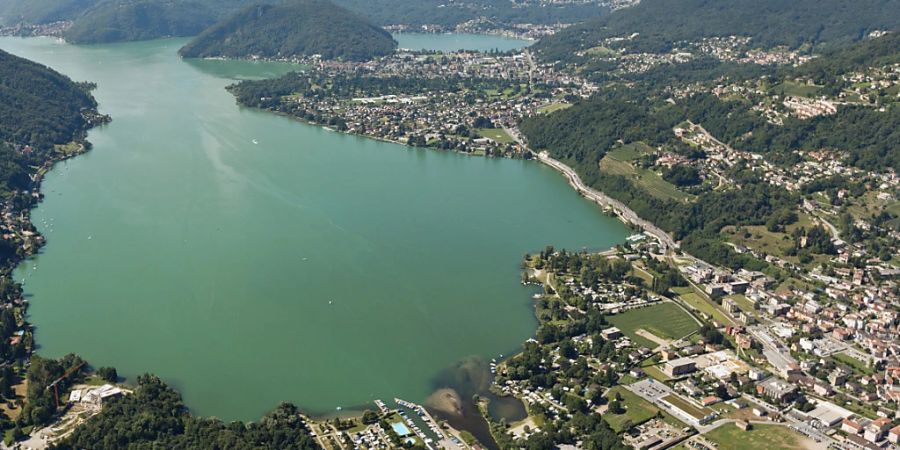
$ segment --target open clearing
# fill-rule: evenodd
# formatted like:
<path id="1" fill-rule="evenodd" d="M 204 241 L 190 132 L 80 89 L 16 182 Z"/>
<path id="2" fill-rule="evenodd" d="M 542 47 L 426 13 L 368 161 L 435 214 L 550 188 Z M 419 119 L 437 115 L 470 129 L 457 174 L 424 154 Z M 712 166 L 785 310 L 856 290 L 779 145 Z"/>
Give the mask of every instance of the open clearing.
<path id="1" fill-rule="evenodd" d="M 600 170 L 611 174 L 623 176 L 631 180 L 652 195 L 659 198 L 686 202 L 694 197 L 690 194 L 678 190 L 676 186 L 666 181 L 654 171 L 637 167 L 630 162 L 647 153 L 648 145 L 637 143 L 623 146 L 612 150 L 600 161 Z"/>
<path id="2" fill-rule="evenodd" d="M 713 320 L 726 325 L 735 323 L 727 317 L 724 312 L 720 310 L 718 306 L 707 300 L 700 294 L 695 291 L 692 287 L 676 287 L 671 290 L 678 294 L 678 298 L 685 302 L 693 309 L 713 318 Z"/>
<path id="3" fill-rule="evenodd" d="M 821 86 L 809 85 L 792 81 L 786 81 L 777 87 L 776 92 L 778 88 L 783 89 L 784 94 L 788 96 L 805 97 L 811 98 L 816 96 L 820 91 Z"/>
<path id="4" fill-rule="evenodd" d="M 514 141 L 512 137 L 504 130 L 499 128 L 482 128 L 474 130 L 481 136 L 495 141 L 499 143 L 513 143 Z"/>
<path id="5" fill-rule="evenodd" d="M 550 114 L 554 112 L 566 109 L 573 105 L 569 103 L 551 103 L 551 104 L 541 107 L 537 111 L 542 114 Z"/>
<path id="6" fill-rule="evenodd" d="M 602 417 L 616 432 L 622 432 L 624 423 L 630 420 L 633 425 L 638 425 L 654 417 L 660 410 L 655 406 L 624 388 L 618 386 L 609 390 L 605 396 L 611 402 L 617 392 L 622 398 L 622 405 L 625 409 L 625 413 L 617 415 L 608 412 L 603 414 Z"/>

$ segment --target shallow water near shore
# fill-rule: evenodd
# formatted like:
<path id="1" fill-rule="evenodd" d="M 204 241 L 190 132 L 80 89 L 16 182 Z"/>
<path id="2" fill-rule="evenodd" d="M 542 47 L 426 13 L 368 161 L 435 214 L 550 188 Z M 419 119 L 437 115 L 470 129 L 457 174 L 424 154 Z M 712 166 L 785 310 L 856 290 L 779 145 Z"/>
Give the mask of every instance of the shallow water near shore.
<path id="1" fill-rule="evenodd" d="M 519 285 L 519 265 L 524 254 L 550 245 L 572 249 L 604 249 L 623 241 L 629 230 L 572 191 L 560 175 L 536 162 L 490 159 L 411 148 L 332 132 L 269 113 L 239 108 L 224 87 L 238 79 L 270 77 L 295 69 L 289 64 L 182 60 L 175 54 L 185 39 L 80 47 L 45 38 L 0 38 L 1 49 L 45 64 L 79 81 L 94 81 L 101 112 L 112 115 L 113 123 L 91 131 L 92 152 L 57 165 L 42 184 L 46 199 L 33 213 L 33 220 L 49 242 L 40 255 L 24 263 L 15 274 L 24 281 L 40 355 L 54 357 L 76 352 L 96 366 L 114 366 L 128 378 L 153 371 L 178 389 L 195 414 L 253 421 L 282 401 L 290 401 L 316 415 L 396 397 L 424 403 L 441 371 L 472 355 L 487 359 L 516 351 L 536 328 L 529 288 Z"/>

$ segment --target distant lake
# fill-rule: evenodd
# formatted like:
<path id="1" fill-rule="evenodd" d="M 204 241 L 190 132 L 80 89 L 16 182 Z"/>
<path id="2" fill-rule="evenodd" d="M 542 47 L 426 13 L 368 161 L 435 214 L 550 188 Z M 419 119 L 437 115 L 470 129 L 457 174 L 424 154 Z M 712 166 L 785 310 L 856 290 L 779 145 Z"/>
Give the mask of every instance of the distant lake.
<path id="1" fill-rule="evenodd" d="M 90 132 L 93 151 L 55 166 L 42 185 L 46 198 L 31 216 L 49 242 L 40 255 L 22 264 L 15 275 L 24 282 L 40 354 L 51 358 L 77 352 L 96 367 L 113 366 L 130 378 L 153 371 L 178 389 L 194 413 L 226 419 L 256 419 L 282 401 L 291 401 L 315 415 L 368 406 L 374 399 L 423 401 L 443 382 L 445 370 L 470 357 L 488 359 L 515 352 L 536 331 L 531 289 L 519 285 L 522 255 L 553 245 L 570 249 L 605 249 L 624 241 L 628 229 L 573 191 L 559 174 L 536 162 L 485 158 L 413 148 L 336 133 L 273 114 L 238 107 L 225 87 L 238 79 L 272 77 L 296 69 L 293 65 L 234 61 L 185 61 L 176 56 L 183 39 L 78 47 L 47 38 L 0 38 L 1 49 L 50 66 L 74 79 L 94 81 L 101 112 L 112 115 L 113 123 Z"/>
<path id="2" fill-rule="evenodd" d="M 489 35 L 458 33 L 396 33 L 392 35 L 399 44 L 399 48 L 413 50 L 432 50 L 446 52 L 461 50 L 488 51 L 493 50 L 506 51 L 520 49 L 531 45 L 535 41 L 517 39 L 499 36 Z"/>

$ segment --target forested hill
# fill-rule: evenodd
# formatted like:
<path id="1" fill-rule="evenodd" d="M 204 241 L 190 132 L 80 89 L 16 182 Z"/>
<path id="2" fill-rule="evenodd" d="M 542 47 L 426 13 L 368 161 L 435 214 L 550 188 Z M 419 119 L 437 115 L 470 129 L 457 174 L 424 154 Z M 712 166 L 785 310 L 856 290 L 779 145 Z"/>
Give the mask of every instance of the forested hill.
<path id="1" fill-rule="evenodd" d="M 261 450 L 315 450 L 320 448 L 311 436 L 296 407 L 288 404 L 283 404 L 257 422 L 245 424 L 239 422 L 225 424 L 215 419 L 198 418 L 188 413 L 177 393 L 153 376 L 145 375 L 138 379 L 139 384 L 133 395 L 129 395 L 104 405 L 102 412 L 74 430 L 71 435 L 52 447 L 59 450 L 78 449 L 110 450 L 128 448 L 208 449 Z"/>
<path id="2" fill-rule="evenodd" d="M 640 81 L 616 85 L 558 112 L 530 117 L 518 124 L 532 149 L 547 152 L 574 168 L 587 184 L 619 200 L 640 215 L 683 240 L 683 248 L 698 258 L 732 267 L 762 267 L 745 255 L 735 255 L 720 239 L 724 226 L 772 224 L 784 218 L 787 211 L 796 209 L 800 197 L 766 181 L 742 162 L 735 164 L 724 176 L 741 186 L 741 190 L 692 190 L 690 200 L 660 193 L 647 180 L 628 175 L 653 166 L 659 152 L 686 158 L 685 168 L 704 167 L 699 161 L 708 159 L 706 153 L 677 137 L 675 129 L 689 123 L 698 125 L 730 147 L 757 155 L 785 172 L 806 161 L 803 155 L 824 149 L 838 152 L 846 165 L 874 173 L 900 169 L 900 107 L 895 90 L 874 87 L 878 80 L 889 79 L 900 59 L 900 34 L 893 33 L 834 49 L 799 67 L 782 66 L 774 75 L 709 79 L 686 85 Z M 807 117 L 786 113 L 774 122 L 758 108 L 767 102 L 781 109 L 781 98 L 809 95 L 808 100 L 825 98 L 841 104 L 831 113 Z M 619 158 L 633 145 L 651 150 L 647 160 L 640 155 L 623 167 Z M 716 95 L 715 87 L 728 82 L 726 91 L 744 94 Z M 815 192 L 828 182 L 802 185 L 801 189 Z M 678 71 L 681 65 L 671 65 L 664 70 Z M 675 171 L 663 171 L 663 180 Z M 877 80 L 860 84 L 859 78 Z M 678 90 L 688 95 L 673 96 Z"/>
<path id="3" fill-rule="evenodd" d="M 569 28 L 542 40 L 533 47 L 545 61 L 568 61 L 576 52 L 600 46 L 604 39 L 637 35 L 632 39 L 617 43 L 632 52 L 666 52 L 682 41 L 694 41 L 707 37 L 736 35 L 752 37 L 751 45 L 767 48 L 782 45 L 794 48 L 851 42 L 864 38 L 871 30 L 900 30 L 900 0 L 762 0 L 643 0 L 640 4 Z"/>
<path id="4" fill-rule="evenodd" d="M 45 149 L 55 144 L 64 144 L 79 138 L 87 125 L 83 112 L 94 110 L 97 104 L 84 85 L 77 84 L 67 77 L 44 66 L 10 54 L 0 50 L 0 140 L 18 145 L 28 145 Z"/>
<path id="5" fill-rule="evenodd" d="M 51 69 L 0 50 L 0 208 L 8 202 L 15 211 L 27 209 L 36 201 L 33 196 L 20 193 L 35 187 L 31 177 L 39 167 L 45 166 L 49 162 L 65 156 L 80 147 L 63 146 L 72 142 L 83 143 L 86 129 L 103 120 L 96 112 L 96 102 L 88 91 L 89 85 L 76 83 Z M 22 243 L 12 240 L 0 239 L 0 274 L 11 270 L 11 264 L 23 256 Z M 0 280 L 0 296 L 3 295 L 5 280 Z M 0 333 L 0 338 L 5 342 L 9 335 Z"/>
<path id="6" fill-rule="evenodd" d="M 99 0 L 2 0 L 0 4 L 0 26 L 10 26 L 21 23 L 28 24 L 43 24 L 58 21 L 71 20 L 97 3 Z"/>
<path id="7" fill-rule="evenodd" d="M 221 19 L 249 3 L 249 0 L 105 0 L 98 3 L 74 17 L 73 25 L 63 35 L 68 42 L 83 44 L 143 40 L 174 36 L 194 36 Z"/>
<path id="8" fill-rule="evenodd" d="M 576 23 L 607 13 L 607 8 L 594 3 L 576 3 L 578 2 L 551 4 L 535 0 L 518 1 L 514 3 L 507 0 L 471 0 L 463 2 L 449 2 L 445 0 L 334 0 L 338 4 L 363 15 L 381 26 L 403 24 L 415 27 L 426 25 L 436 25 L 451 28 L 466 21 L 482 18 L 505 24 L 522 23 L 543 24 Z"/>
<path id="9" fill-rule="evenodd" d="M 281 4 L 251 6 L 206 30 L 179 51 L 183 57 L 286 57 L 319 55 L 327 59 L 363 60 L 391 53 L 397 45 L 389 33 L 356 14 L 325 0 L 290 0 Z"/>
<path id="10" fill-rule="evenodd" d="M 795 69 L 790 70 L 790 76 L 808 76 L 813 78 L 817 84 L 834 83 L 839 75 L 862 69 L 900 63 L 900 33 L 894 32 L 876 39 L 868 39 L 853 45 L 836 48 Z"/>

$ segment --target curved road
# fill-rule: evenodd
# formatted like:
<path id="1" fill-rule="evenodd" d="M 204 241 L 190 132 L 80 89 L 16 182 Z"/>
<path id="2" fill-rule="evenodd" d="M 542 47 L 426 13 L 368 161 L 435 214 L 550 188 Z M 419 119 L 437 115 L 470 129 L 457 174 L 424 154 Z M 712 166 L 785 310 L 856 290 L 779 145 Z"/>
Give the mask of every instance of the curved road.
<path id="1" fill-rule="evenodd" d="M 580 178 L 574 170 L 568 166 L 550 157 L 547 152 L 542 152 L 537 155 L 540 161 L 562 173 L 568 180 L 570 185 L 585 197 L 605 207 L 611 207 L 621 219 L 629 223 L 639 226 L 647 233 L 653 236 L 660 241 L 665 250 L 679 248 L 670 235 L 650 222 L 641 218 L 637 214 L 622 203 L 584 184 Z"/>
<path id="2" fill-rule="evenodd" d="M 547 151 L 536 154 L 539 160 L 543 163 L 562 173 L 567 179 L 570 185 L 583 196 L 604 207 L 611 207 L 621 219 L 627 223 L 637 225 L 647 233 L 655 237 L 662 245 L 664 254 L 668 249 L 677 249 L 678 246 L 669 234 L 652 223 L 643 219 L 632 210 L 622 203 L 584 184 L 577 173 L 570 167 L 561 162 L 550 157 Z M 517 128 L 505 128 L 504 130 L 518 143 L 528 150 L 527 144 Z"/>

